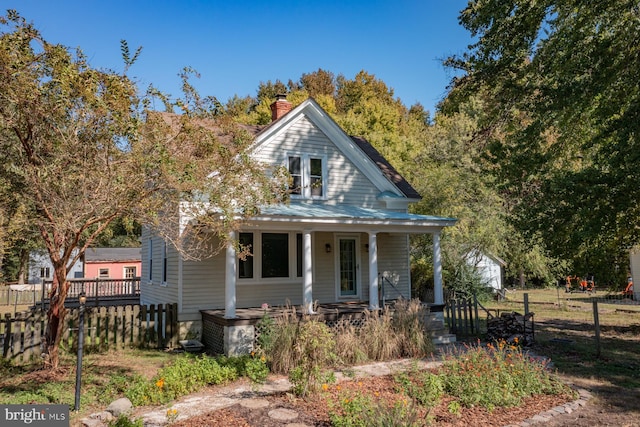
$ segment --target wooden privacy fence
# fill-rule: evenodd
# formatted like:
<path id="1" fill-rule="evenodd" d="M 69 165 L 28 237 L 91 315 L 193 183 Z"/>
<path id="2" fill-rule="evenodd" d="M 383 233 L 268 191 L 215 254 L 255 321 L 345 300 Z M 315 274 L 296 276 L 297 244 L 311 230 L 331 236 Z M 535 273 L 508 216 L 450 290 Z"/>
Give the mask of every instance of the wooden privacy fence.
<path id="1" fill-rule="evenodd" d="M 141 348 L 157 348 L 178 347 L 177 304 L 159 305 L 135 305 L 100 307 L 85 307 L 84 316 L 84 350 L 89 351 L 102 351 L 132 347 Z M 0 340 L 2 357 L 17 364 L 26 363 L 41 356 L 46 328 L 46 313 L 38 308 L 28 312 L 16 313 L 15 317 L 8 313 L 0 322 Z M 75 351 L 77 347 L 80 308 L 67 309 L 64 332 L 61 341 L 61 348 Z"/>
<path id="2" fill-rule="evenodd" d="M 445 306 L 445 310 L 446 322 L 449 328 L 450 332 L 459 336 L 476 336 L 480 334 L 480 327 L 478 311 L 478 304 L 475 298 L 462 299 L 452 299 L 448 300 Z"/>

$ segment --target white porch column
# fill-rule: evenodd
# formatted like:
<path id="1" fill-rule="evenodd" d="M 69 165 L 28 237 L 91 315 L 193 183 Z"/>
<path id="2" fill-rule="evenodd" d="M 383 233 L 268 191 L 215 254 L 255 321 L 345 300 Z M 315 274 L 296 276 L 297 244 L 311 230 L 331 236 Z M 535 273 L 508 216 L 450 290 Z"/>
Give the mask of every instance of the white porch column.
<path id="1" fill-rule="evenodd" d="M 369 241 L 368 245 L 369 249 L 369 309 L 379 309 L 378 282 L 378 265 L 377 242 L 377 236 L 376 232 L 369 232 Z"/>
<path id="2" fill-rule="evenodd" d="M 434 279 L 434 304 L 444 304 L 443 295 L 443 289 L 442 270 L 441 259 L 440 236 L 440 231 L 433 233 L 433 257 Z"/>
<path id="3" fill-rule="evenodd" d="M 227 244 L 226 250 L 225 269 L 225 318 L 236 318 L 236 268 L 237 260 L 235 248 L 236 234 L 235 232 L 231 232 L 229 236 L 230 241 Z"/>
<path id="4" fill-rule="evenodd" d="M 307 314 L 313 314 L 313 304 L 312 283 L 313 279 L 312 270 L 312 255 L 311 232 L 310 230 L 304 230 L 303 233 L 303 305 Z"/>

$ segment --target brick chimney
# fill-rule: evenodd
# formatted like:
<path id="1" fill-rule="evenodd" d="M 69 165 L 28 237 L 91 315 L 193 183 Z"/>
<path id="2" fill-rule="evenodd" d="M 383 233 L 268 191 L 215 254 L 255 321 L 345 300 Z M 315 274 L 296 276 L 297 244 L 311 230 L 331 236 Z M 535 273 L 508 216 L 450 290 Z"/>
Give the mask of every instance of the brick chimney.
<path id="1" fill-rule="evenodd" d="M 275 121 L 279 119 L 289 112 L 290 112 L 292 108 L 292 104 L 286 100 L 286 95 L 282 94 L 278 94 L 276 97 L 276 101 L 270 105 L 272 113 L 272 121 Z"/>

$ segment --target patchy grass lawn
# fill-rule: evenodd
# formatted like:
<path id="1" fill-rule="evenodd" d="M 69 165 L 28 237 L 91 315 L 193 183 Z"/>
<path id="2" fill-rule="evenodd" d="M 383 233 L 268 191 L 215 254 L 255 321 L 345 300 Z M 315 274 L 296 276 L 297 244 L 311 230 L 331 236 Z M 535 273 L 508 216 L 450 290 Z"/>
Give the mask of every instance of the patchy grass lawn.
<path id="1" fill-rule="evenodd" d="M 77 420 L 97 411 L 101 411 L 112 401 L 122 396 L 116 394 L 117 390 L 106 385 L 118 382 L 125 384 L 138 375 L 150 378 L 162 367 L 171 362 L 177 355 L 160 351 L 127 350 L 97 354 L 84 354 L 83 359 L 80 410 L 77 414 L 71 411 L 71 421 Z M 0 366 L 0 404 L 54 403 L 59 404 L 69 404 L 72 410 L 75 399 L 75 382 L 76 358 L 62 350 L 60 368 L 55 371 L 43 370 L 40 365 L 22 366 L 11 366 L 5 363 Z"/>
<path id="2" fill-rule="evenodd" d="M 591 294 L 578 292 L 565 293 L 563 288 L 558 288 L 521 290 L 507 293 L 508 301 L 487 303 L 485 307 L 496 310 L 524 312 L 524 292 L 528 294 L 529 310 L 535 313 L 535 352 L 550 357 L 555 368 L 566 381 L 594 391 L 597 405 L 586 409 L 591 412 L 589 425 L 637 425 L 640 413 L 637 403 L 640 398 L 640 303 L 601 291 Z M 597 348 L 593 307 L 593 300 L 598 301 L 598 314 L 600 326 L 600 355 Z"/>

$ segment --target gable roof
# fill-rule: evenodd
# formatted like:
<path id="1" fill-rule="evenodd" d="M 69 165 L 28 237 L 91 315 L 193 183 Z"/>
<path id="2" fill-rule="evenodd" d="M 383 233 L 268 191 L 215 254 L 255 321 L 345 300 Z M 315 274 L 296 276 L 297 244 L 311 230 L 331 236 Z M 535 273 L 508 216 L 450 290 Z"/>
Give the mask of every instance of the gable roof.
<path id="1" fill-rule="evenodd" d="M 351 136 L 351 138 L 358 146 L 378 167 L 385 176 L 407 197 L 411 199 L 421 199 L 422 197 L 398 171 L 363 137 L 355 136 Z"/>
<path id="2" fill-rule="evenodd" d="M 254 143 L 254 149 L 259 150 L 262 143 L 268 140 L 273 136 L 287 129 L 303 116 L 310 120 L 331 140 L 339 146 L 345 156 L 351 160 L 353 164 L 360 168 L 379 189 L 384 197 L 392 196 L 409 199 L 409 201 L 420 200 L 421 196 L 365 138 L 356 136 L 349 136 L 344 131 L 313 98 L 309 98 L 280 118 L 260 130 Z M 388 184 L 392 184 L 391 188 Z"/>
<path id="3" fill-rule="evenodd" d="M 280 127 L 288 127 L 287 123 L 304 110 L 310 112 L 314 110 L 318 112 L 316 116 L 316 124 L 322 127 L 322 123 L 317 123 L 319 118 L 325 125 L 323 131 L 327 131 L 327 126 L 333 129 L 329 133 L 347 138 L 358 148 L 360 152 L 365 154 L 367 158 L 381 172 L 383 177 L 395 186 L 399 192 L 398 196 L 403 196 L 409 199 L 418 200 L 423 198 L 411 185 L 364 137 L 347 135 L 342 129 L 317 103 L 314 99 L 310 97 L 299 105 L 278 119 L 266 125 L 256 125 L 238 124 L 241 128 L 258 140 L 265 139 L 271 134 L 278 131 Z M 212 119 L 201 119 L 202 125 L 215 133 L 216 137 L 224 140 L 229 138 Z M 177 126 L 178 114 L 164 112 L 154 112 L 172 126 Z M 392 195 L 387 191 L 382 190 L 383 196 Z"/>
<path id="4" fill-rule="evenodd" d="M 84 255 L 85 259 L 85 263 L 89 262 L 113 262 L 136 261 L 141 261 L 141 248 L 89 248 L 86 250 Z"/>

